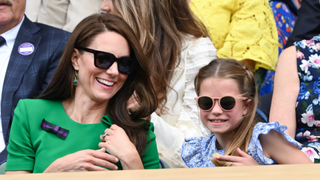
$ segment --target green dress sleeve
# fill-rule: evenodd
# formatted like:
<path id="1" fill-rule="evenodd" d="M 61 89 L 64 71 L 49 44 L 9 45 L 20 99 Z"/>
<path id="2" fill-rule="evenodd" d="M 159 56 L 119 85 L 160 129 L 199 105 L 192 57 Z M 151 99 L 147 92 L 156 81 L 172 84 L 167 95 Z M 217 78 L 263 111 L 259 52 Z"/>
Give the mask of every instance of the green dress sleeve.
<path id="1" fill-rule="evenodd" d="M 156 138 L 155 134 L 154 133 L 154 127 L 153 123 L 150 123 L 150 127 L 148 132 L 148 140 L 146 148 L 144 153 L 142 156 L 142 162 L 144 166 L 145 169 L 160 169 L 159 157 L 157 147 L 155 138 Z"/>
<path id="2" fill-rule="evenodd" d="M 24 170 L 28 170 L 33 171 L 35 155 L 30 138 L 30 127 L 28 122 L 27 105 L 25 100 L 20 100 L 15 110 L 10 133 L 9 144 L 7 148 L 8 156 L 6 166 L 6 171 Z"/>

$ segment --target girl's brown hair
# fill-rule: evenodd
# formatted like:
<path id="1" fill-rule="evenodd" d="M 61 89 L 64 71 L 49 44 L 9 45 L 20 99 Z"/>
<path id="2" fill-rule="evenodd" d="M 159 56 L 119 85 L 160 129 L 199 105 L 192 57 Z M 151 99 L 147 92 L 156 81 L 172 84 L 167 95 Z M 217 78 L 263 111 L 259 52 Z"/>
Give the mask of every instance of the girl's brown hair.
<path id="1" fill-rule="evenodd" d="M 158 99 L 160 113 L 165 113 L 165 108 L 164 107 L 167 101 L 167 93 L 170 88 L 170 82 L 172 78 L 174 70 L 180 62 L 180 57 L 183 40 L 186 39 L 186 35 L 190 34 L 198 38 L 199 37 L 208 36 L 207 30 L 203 23 L 194 16 L 188 4 L 187 0 L 112 0 L 115 8 L 115 12 L 129 24 L 139 39 L 143 49 L 149 60 L 149 67 L 151 71 L 151 77 Z"/>
<path id="2" fill-rule="evenodd" d="M 69 39 L 64 50 L 61 60 L 54 75 L 52 80 L 43 93 L 37 98 L 53 100 L 65 100 L 70 98 L 74 98 L 75 89 L 73 83 L 73 78 L 75 71 L 72 65 L 71 59 L 74 49 L 80 47 L 88 47 L 93 40 L 97 35 L 107 31 L 110 31 L 118 33 L 126 39 L 130 48 L 130 56 L 138 61 L 138 66 L 134 73 L 130 74 L 122 87 L 109 101 L 106 111 L 110 116 L 114 124 L 116 124 L 124 129 L 130 139 L 135 145 L 140 155 L 142 155 L 146 147 L 147 141 L 146 131 L 148 131 L 150 124 L 149 120 L 142 123 L 135 121 L 141 118 L 150 116 L 157 108 L 157 97 L 149 77 L 148 60 L 141 48 L 139 41 L 134 34 L 131 28 L 120 17 L 109 14 L 96 14 L 88 17 L 81 21 L 74 30 Z M 139 97 L 141 107 L 138 111 L 134 112 L 129 115 L 126 106 L 127 102 L 133 93 L 135 91 Z"/>
<path id="3" fill-rule="evenodd" d="M 239 90 L 243 97 L 246 97 L 251 100 L 251 105 L 247 115 L 243 116 L 243 118 L 239 125 L 234 131 L 233 139 L 231 141 L 227 146 L 225 151 L 225 155 L 239 156 L 237 149 L 238 148 L 248 153 L 248 147 L 252 132 L 255 125 L 257 121 L 255 117 L 255 114 L 257 106 L 258 96 L 255 83 L 253 72 L 239 62 L 233 59 L 217 59 L 212 61 L 204 67 L 200 69 L 195 79 L 195 87 L 197 95 L 201 94 L 200 93 L 200 86 L 205 79 L 210 78 L 216 78 L 233 79 L 238 83 Z M 217 166 L 221 166 L 230 165 L 229 163 L 224 161 L 220 161 L 214 158 L 213 163 Z"/>

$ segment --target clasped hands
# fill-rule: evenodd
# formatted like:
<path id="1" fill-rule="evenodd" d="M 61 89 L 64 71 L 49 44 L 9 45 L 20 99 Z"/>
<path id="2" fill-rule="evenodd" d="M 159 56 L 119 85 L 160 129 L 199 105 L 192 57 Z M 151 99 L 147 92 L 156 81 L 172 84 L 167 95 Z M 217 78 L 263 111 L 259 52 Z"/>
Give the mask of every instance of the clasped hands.
<path id="1" fill-rule="evenodd" d="M 116 125 L 112 125 L 110 128 L 106 129 L 104 133 L 106 134 L 104 137 L 100 136 L 102 142 L 99 143 L 100 150 L 82 150 L 65 156 L 58 159 L 51 164 L 44 172 L 67 172 L 90 171 L 106 171 L 106 168 L 113 170 L 117 170 L 119 168 L 113 163 L 117 163 L 120 159 L 123 169 L 129 169 L 131 168 L 127 165 L 133 157 L 139 156 L 135 146 L 129 139 L 127 135 L 124 130 L 120 127 Z M 138 162 L 139 168 L 142 164 L 142 161 L 140 165 Z"/>

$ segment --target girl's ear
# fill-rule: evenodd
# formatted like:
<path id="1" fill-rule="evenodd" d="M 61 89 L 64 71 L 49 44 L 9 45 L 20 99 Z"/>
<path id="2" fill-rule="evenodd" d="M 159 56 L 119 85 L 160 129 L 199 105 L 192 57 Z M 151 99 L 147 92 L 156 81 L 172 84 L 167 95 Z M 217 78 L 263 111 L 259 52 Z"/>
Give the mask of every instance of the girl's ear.
<path id="1" fill-rule="evenodd" d="M 78 49 L 74 48 L 73 51 L 72 57 L 71 58 L 72 64 L 74 68 L 74 69 L 78 71 L 79 69 L 79 60 L 81 56 L 81 55 Z"/>
<path id="2" fill-rule="evenodd" d="M 244 116 L 247 115 L 251 107 L 252 103 L 252 99 L 249 99 L 245 101 L 244 105 L 244 109 L 243 114 Z"/>

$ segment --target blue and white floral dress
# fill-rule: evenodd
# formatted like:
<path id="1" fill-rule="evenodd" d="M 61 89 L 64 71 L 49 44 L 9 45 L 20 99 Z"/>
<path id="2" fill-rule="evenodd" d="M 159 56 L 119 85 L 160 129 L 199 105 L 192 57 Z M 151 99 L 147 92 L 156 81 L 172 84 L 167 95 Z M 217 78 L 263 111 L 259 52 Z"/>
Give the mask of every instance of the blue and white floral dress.
<path id="1" fill-rule="evenodd" d="M 316 163 L 320 163 L 320 35 L 319 35 L 310 40 L 304 40 L 295 43 L 296 48 L 297 52 L 297 64 L 298 74 L 300 82 L 300 89 L 299 94 L 296 105 L 296 118 L 297 124 L 296 135 L 295 139 L 303 145 L 303 151 Z"/>
<path id="2" fill-rule="evenodd" d="M 183 146 L 181 156 L 184 161 L 188 167 L 216 167 L 211 161 L 212 155 L 216 152 L 223 155 L 225 150 L 216 150 L 216 137 L 213 135 L 206 137 L 198 137 L 188 138 L 185 140 L 186 142 Z M 287 126 L 281 125 L 277 122 L 265 123 L 260 122 L 255 125 L 249 144 L 248 149 L 248 154 L 252 156 L 258 163 L 262 165 L 275 164 L 273 160 L 264 156 L 262 147 L 259 138 L 258 140 L 260 134 L 268 134 L 269 131 L 273 129 L 282 134 L 283 134 L 286 139 L 301 149 L 302 148 L 297 141 L 296 141 L 283 131 L 287 130 Z"/>

